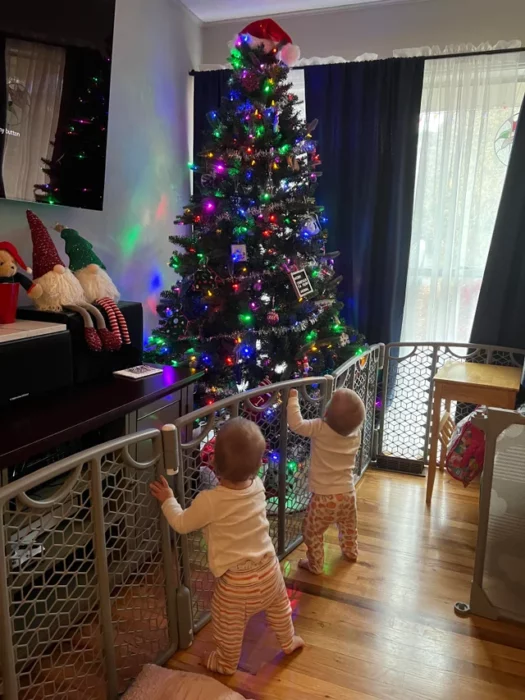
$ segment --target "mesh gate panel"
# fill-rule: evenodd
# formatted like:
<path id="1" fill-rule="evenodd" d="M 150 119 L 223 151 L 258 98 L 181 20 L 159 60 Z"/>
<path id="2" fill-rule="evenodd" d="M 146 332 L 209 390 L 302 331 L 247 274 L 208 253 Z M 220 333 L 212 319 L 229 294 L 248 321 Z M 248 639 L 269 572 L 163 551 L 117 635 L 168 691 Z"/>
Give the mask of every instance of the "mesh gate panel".
<path id="1" fill-rule="evenodd" d="M 375 457 L 374 436 L 377 421 L 378 391 L 378 374 L 382 367 L 382 362 L 384 351 L 384 345 L 379 344 L 373 346 L 360 356 L 356 356 L 336 370 L 333 375 L 335 380 L 334 389 L 346 388 L 354 390 L 361 398 L 365 406 L 365 422 L 362 429 L 362 440 L 360 449 L 356 456 L 355 477 L 357 481 Z"/>
<path id="2" fill-rule="evenodd" d="M 177 431 L 186 437 L 179 446 L 178 495 L 186 508 L 201 490 L 215 486 L 217 482 L 210 461 L 215 435 L 222 423 L 237 415 L 258 423 L 266 441 L 266 450 L 260 474 L 266 488 L 270 531 L 276 550 L 281 557 L 298 542 L 309 496 L 307 483 L 310 451 L 310 441 L 288 432 L 286 426 L 286 403 L 290 388 L 298 388 L 303 416 L 309 419 L 321 416 L 329 389 L 329 380 L 316 378 L 285 382 L 256 389 L 227 399 L 176 420 Z M 181 537 L 180 561 L 186 586 L 190 589 L 194 627 L 198 629 L 208 621 L 214 580 L 208 566 L 206 543 L 202 532 L 198 531 Z M 285 498 L 280 497 L 284 490 Z"/>
<path id="3" fill-rule="evenodd" d="M 380 452 L 382 456 L 416 461 L 423 463 L 427 461 L 428 457 L 431 421 L 432 381 L 436 372 L 448 361 L 469 362 L 521 367 L 523 363 L 523 350 L 468 344 L 420 343 L 395 343 L 386 346 L 386 353 L 383 386 L 380 443 Z M 452 412 L 457 421 L 469 414 L 474 408 L 466 404 L 452 404 Z"/>
<path id="4" fill-rule="evenodd" d="M 148 484 L 162 469 L 161 439 L 159 431 L 146 431 L 84 452 L 50 466 L 0 489 L 0 548 L 1 628 L 0 649 L 5 700 L 42 700 L 51 697 L 67 700 L 113 700 L 139 672 L 143 664 L 159 659 L 160 652 L 173 653 L 176 644 L 169 638 L 166 590 L 174 587 L 174 576 L 167 583 L 165 575 L 172 567 L 167 524 L 159 518 L 159 508 L 149 493 Z M 151 440 L 154 456 L 148 464 L 137 464 L 128 452 L 145 439 Z"/>

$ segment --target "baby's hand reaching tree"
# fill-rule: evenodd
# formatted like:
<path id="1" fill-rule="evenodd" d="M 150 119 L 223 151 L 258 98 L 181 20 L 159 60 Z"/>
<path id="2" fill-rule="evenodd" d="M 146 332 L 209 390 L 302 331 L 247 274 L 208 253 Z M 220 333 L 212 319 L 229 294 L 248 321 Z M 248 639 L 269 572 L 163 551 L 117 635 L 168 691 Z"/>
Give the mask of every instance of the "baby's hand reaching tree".
<path id="1" fill-rule="evenodd" d="M 174 496 L 173 492 L 169 485 L 164 476 L 161 476 L 160 479 L 154 482 L 150 483 L 150 491 L 153 496 L 162 504 L 168 499 Z"/>
<path id="2" fill-rule="evenodd" d="M 298 396 L 298 391 L 295 389 L 291 389 L 289 393 L 289 397 L 290 399 L 299 397 Z"/>

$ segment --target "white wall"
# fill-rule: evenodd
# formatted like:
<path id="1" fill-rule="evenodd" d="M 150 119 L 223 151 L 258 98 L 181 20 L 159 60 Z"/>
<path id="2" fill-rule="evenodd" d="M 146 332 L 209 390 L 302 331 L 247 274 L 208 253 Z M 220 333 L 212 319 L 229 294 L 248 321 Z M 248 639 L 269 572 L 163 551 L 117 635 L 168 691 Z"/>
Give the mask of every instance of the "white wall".
<path id="1" fill-rule="evenodd" d="M 469 42 L 477 45 L 486 41 L 521 39 L 525 45 L 525 0 L 409 0 L 405 2 L 339 10 L 329 10 L 322 13 L 305 13 L 275 17 L 300 47 L 303 57 L 325 57 L 333 55 L 351 59 L 365 52 L 375 52 L 381 57 L 392 57 L 392 49 L 431 45 L 443 45 Z M 228 53 L 227 42 L 249 22 L 241 19 L 232 22 L 208 24 L 203 27 L 203 64 L 224 63 Z"/>
<path id="2" fill-rule="evenodd" d="M 167 236 L 175 230 L 173 220 L 189 197 L 189 180 L 186 165 L 189 158 L 187 109 L 190 83 L 188 71 L 200 63 L 200 28 L 195 19 L 174 0 L 117 0 L 112 69 L 104 211 L 99 212 L 18 202 L 0 201 L 0 239 L 9 240 L 17 245 L 27 264 L 31 265 L 31 242 L 25 214 L 28 205 L 51 228 L 57 221 L 74 228 L 91 241 L 126 300 L 140 301 L 144 304 L 146 334 L 156 323 L 155 307 L 161 290 L 173 284 L 173 271 L 166 265 L 172 249 Z M 60 253 L 64 249 L 59 235 L 52 232 Z M 25 293 L 21 289 L 20 302 L 27 303 Z"/>

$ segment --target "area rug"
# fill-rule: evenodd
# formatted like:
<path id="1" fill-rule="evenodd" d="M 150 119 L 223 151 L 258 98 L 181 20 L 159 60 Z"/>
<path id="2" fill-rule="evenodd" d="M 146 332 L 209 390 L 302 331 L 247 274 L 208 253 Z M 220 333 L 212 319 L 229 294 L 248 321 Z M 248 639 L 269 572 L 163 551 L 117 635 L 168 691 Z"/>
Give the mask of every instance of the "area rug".
<path id="1" fill-rule="evenodd" d="M 188 672 L 168 669 L 154 665 L 148 664 L 143 669 L 130 689 L 125 694 L 121 700 L 246 700 L 243 696 L 233 691 L 215 679 L 205 676 Z"/>

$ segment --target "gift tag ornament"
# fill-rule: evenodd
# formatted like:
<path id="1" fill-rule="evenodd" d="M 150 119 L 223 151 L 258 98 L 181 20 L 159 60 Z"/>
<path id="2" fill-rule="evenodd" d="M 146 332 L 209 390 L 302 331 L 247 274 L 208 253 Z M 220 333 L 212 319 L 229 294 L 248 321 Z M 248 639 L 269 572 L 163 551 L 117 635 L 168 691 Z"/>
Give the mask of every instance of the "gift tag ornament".
<path id="1" fill-rule="evenodd" d="M 234 245 L 231 245 L 231 257 L 234 262 L 246 262 L 248 258 L 247 257 L 247 250 L 246 245 L 242 244 L 238 244 Z"/>
<path id="2" fill-rule="evenodd" d="M 289 276 L 297 296 L 299 300 L 308 296 L 314 291 L 310 280 L 305 269 L 303 268 L 298 270 L 290 272 Z"/>

